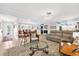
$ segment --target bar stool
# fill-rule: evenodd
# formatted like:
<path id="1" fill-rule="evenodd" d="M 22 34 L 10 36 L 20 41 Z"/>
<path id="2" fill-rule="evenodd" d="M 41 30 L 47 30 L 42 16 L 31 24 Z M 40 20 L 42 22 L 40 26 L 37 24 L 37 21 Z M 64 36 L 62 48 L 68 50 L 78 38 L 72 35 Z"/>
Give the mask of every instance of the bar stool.
<path id="1" fill-rule="evenodd" d="M 36 30 L 31 32 L 30 33 L 30 42 L 39 41 L 39 35 L 37 35 L 37 31 Z"/>
<path id="2" fill-rule="evenodd" d="M 27 30 L 23 30 L 23 32 L 24 36 L 23 34 L 24 42 L 24 46 L 27 41 L 28 34 Z"/>
<path id="3" fill-rule="evenodd" d="M 21 30 L 18 31 L 18 36 L 20 40 L 20 44 L 22 45 L 23 39 L 23 31 Z"/>

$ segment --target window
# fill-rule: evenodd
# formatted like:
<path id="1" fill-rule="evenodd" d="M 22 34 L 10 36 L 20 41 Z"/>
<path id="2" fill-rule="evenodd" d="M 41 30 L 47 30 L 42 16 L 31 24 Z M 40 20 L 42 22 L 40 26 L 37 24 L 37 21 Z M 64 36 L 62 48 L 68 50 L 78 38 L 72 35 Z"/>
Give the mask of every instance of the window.
<path id="1" fill-rule="evenodd" d="M 10 33 L 10 26 L 8 24 L 7 28 L 7 32 L 8 30 L 7 35 L 11 34 Z"/>
<path id="2" fill-rule="evenodd" d="M 48 29 L 48 26 L 46 25 L 44 25 L 44 29 Z"/>
<path id="3" fill-rule="evenodd" d="M 51 29 L 56 29 L 56 26 L 50 26 Z"/>
<path id="4" fill-rule="evenodd" d="M 79 22 L 76 23 L 79 24 Z"/>

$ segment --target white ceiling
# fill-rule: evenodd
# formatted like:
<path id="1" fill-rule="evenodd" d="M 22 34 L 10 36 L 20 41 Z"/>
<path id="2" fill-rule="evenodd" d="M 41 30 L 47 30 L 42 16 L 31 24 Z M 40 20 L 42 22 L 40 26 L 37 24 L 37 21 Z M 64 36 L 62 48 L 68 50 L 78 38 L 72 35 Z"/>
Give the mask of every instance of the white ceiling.
<path id="1" fill-rule="evenodd" d="M 69 3 L 71 4 L 66 3 L 60 4 L 62 3 L 0 3 L 0 13 L 5 14 L 16 16 L 21 18 L 30 19 L 32 20 L 30 21 L 35 21 L 37 23 L 42 23 L 43 22 L 48 23 L 52 23 L 53 21 L 60 20 L 64 19 L 67 20 L 74 18 L 78 18 L 79 16 L 79 4 L 75 3 L 76 4 Z M 49 20 L 44 19 L 45 15 L 43 14 L 48 11 L 51 11 L 52 12 L 52 16 L 53 17 L 49 18 Z"/>

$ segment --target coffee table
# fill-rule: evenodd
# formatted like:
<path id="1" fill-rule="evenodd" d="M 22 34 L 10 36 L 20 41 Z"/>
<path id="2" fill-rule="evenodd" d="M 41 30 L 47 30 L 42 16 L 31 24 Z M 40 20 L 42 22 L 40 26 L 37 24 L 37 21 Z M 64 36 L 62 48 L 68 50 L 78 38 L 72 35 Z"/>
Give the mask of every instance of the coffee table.
<path id="1" fill-rule="evenodd" d="M 37 51 L 39 50 L 45 52 L 47 55 L 48 53 L 47 49 L 48 47 L 48 46 L 46 42 L 42 41 L 37 41 L 35 42 L 31 42 L 30 45 L 30 50 L 33 52 L 29 55 L 32 55 Z"/>

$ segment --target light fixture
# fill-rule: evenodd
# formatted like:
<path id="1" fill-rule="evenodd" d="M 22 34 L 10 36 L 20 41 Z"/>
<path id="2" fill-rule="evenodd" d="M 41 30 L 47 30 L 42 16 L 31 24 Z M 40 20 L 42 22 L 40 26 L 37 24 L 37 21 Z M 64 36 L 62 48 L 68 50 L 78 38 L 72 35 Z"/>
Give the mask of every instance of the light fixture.
<path id="1" fill-rule="evenodd" d="M 50 20 L 53 16 L 53 12 L 51 11 L 45 11 L 44 13 L 43 11 L 42 18 L 42 19 L 46 20 Z"/>
<path id="2" fill-rule="evenodd" d="M 49 11 L 45 13 L 48 15 L 52 15 L 52 12 Z"/>

